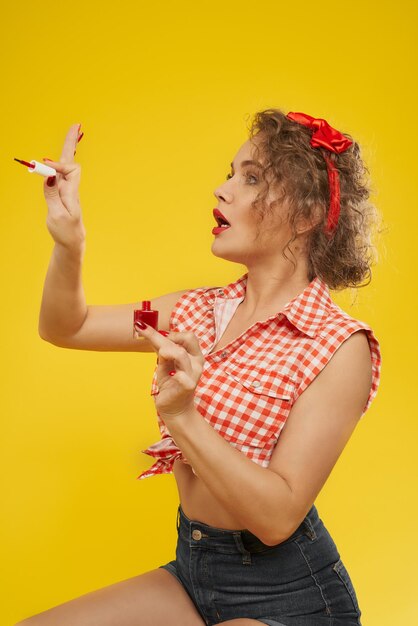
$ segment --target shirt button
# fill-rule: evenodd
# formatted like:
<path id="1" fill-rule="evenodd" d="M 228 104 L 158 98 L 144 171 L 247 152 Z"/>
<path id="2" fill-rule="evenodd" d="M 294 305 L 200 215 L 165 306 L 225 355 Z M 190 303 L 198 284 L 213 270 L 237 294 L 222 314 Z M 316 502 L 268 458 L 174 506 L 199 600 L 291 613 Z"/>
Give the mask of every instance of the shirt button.
<path id="1" fill-rule="evenodd" d="M 254 387 L 258 387 L 260 386 L 260 382 L 259 381 L 255 381 L 250 384 Z"/>
<path id="2" fill-rule="evenodd" d="M 224 291 L 222 290 L 218 290 L 218 294 L 220 295 L 224 295 Z"/>
<path id="3" fill-rule="evenodd" d="M 193 530 L 192 535 L 193 539 L 197 541 L 198 541 L 202 538 L 202 534 L 201 531 L 197 530 Z"/>
<path id="4" fill-rule="evenodd" d="M 221 353 L 221 355 L 224 359 L 225 358 L 228 356 L 228 352 L 225 351 Z"/>

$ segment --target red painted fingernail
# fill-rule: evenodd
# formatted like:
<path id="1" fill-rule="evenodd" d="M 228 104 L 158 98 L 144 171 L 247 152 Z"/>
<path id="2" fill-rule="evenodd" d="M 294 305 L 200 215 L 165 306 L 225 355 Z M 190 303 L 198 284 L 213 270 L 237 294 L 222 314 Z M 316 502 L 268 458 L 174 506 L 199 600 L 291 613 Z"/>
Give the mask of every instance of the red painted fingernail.
<path id="1" fill-rule="evenodd" d="M 56 176 L 52 176 L 47 178 L 47 185 L 50 187 L 54 186 L 56 181 Z"/>
<path id="2" fill-rule="evenodd" d="M 53 161 L 53 159 L 45 158 L 42 159 L 45 160 Z"/>
<path id="3" fill-rule="evenodd" d="M 169 374 L 170 376 L 174 376 L 176 373 L 176 371 L 170 371 Z"/>
<path id="4" fill-rule="evenodd" d="M 144 330 L 148 327 L 147 326 L 144 322 L 140 321 L 136 321 L 135 323 L 135 327 L 140 329 Z"/>
<path id="5" fill-rule="evenodd" d="M 84 135 L 84 131 L 79 137 L 77 141 L 77 143 L 79 143 Z"/>
<path id="6" fill-rule="evenodd" d="M 161 330 L 157 331 L 162 335 L 166 337 L 169 335 L 169 332 Z"/>

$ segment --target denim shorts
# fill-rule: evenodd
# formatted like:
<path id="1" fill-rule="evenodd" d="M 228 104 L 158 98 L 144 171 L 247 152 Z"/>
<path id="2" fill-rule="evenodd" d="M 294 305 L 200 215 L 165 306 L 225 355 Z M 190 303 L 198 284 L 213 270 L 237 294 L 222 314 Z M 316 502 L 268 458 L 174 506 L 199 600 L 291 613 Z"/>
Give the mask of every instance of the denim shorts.
<path id="1" fill-rule="evenodd" d="M 247 530 L 225 530 L 189 519 L 179 505 L 177 515 L 177 533 L 176 559 L 162 566 L 178 579 L 189 595 L 206 625 L 210 626 L 238 618 L 252 618 L 270 626 L 361 626 L 360 618 L 361 614 L 353 585 L 335 544 L 320 518 L 314 504 L 296 531 L 284 541 L 274 546 L 265 545 L 253 534 Z"/>

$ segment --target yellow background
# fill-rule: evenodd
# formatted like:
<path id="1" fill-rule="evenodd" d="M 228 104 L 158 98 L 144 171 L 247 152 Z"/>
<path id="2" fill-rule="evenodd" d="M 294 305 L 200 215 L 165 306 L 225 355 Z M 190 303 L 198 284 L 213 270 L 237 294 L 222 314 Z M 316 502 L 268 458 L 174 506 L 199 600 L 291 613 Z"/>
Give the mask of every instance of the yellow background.
<path id="1" fill-rule="evenodd" d="M 352 134 L 360 143 L 373 180 L 373 199 L 382 212 L 388 230 L 379 243 L 380 257 L 371 285 L 359 291 L 356 304 L 351 306 L 350 292 L 331 295 L 348 313 L 371 324 L 381 344 L 383 359 L 381 386 L 378 395 L 347 446 L 315 504 L 334 539 L 355 585 L 365 626 L 388 626 L 417 623 L 416 580 L 416 473 L 417 469 L 416 334 L 417 290 L 415 280 L 417 243 L 416 168 L 416 9 L 412 1 L 384 2 L 252 2 L 104 2 L 38 3 L 26 0 L 3 7 L 0 42 L 2 77 L 0 164 L 2 301 L 1 310 L 1 578 L 1 626 L 5 626 L 90 591 L 155 568 L 174 558 L 178 495 L 172 474 L 142 481 L 135 479 L 153 461 L 139 452 L 159 437 L 150 390 L 155 354 L 94 352 L 59 349 L 39 338 L 37 328 L 43 284 L 53 244 L 45 225 L 46 211 L 40 176 L 32 176 L 12 159 L 58 158 L 69 125 L 81 122 L 85 134 L 76 155 L 83 168 L 80 192 L 88 241 L 82 277 L 88 304 L 128 303 L 187 288 L 228 284 L 247 270 L 211 255 L 214 191 L 229 171 L 229 163 L 247 137 L 247 122 L 257 110 L 272 107 L 306 112 Z"/>

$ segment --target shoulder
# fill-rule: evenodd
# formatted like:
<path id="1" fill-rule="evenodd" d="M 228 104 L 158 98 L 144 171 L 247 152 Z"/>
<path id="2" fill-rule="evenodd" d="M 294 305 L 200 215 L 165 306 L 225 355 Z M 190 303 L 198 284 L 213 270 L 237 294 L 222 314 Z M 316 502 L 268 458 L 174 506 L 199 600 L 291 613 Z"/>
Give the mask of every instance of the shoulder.
<path id="1" fill-rule="evenodd" d="M 362 397 L 365 393 L 367 398 L 372 382 L 372 365 L 370 348 L 366 329 L 355 329 L 339 347 L 324 369 L 319 376 L 327 377 L 328 384 L 334 380 L 342 385 L 349 382 L 352 387 L 352 394 L 358 393 Z"/>
<path id="2" fill-rule="evenodd" d="M 319 336 L 325 337 L 323 336 L 342 338 L 346 338 L 358 330 L 362 330 L 366 331 L 366 337 L 372 329 L 370 325 L 365 322 L 350 315 L 345 311 L 339 307 L 336 303 L 332 302 L 332 304 L 328 310 L 328 314 L 320 331 Z"/>
<path id="3" fill-rule="evenodd" d="M 305 401 L 312 401 L 321 404 L 325 402 L 332 404 L 337 403 L 350 404 L 355 410 L 360 410 L 359 417 L 371 393 L 373 378 L 373 373 L 370 349 L 366 331 L 361 329 L 354 332 L 342 343 L 305 391 Z"/>
<path id="4" fill-rule="evenodd" d="M 371 326 L 365 322 L 351 316 L 334 303 L 330 309 L 328 318 L 318 337 L 319 344 L 325 344 L 332 354 L 340 352 L 343 347 L 343 354 L 347 353 L 349 358 L 356 358 L 357 351 L 360 350 L 357 356 L 359 358 L 366 355 L 371 361 L 373 381 L 373 395 L 375 394 L 380 378 L 381 364 L 382 360 L 380 344 Z"/>
<path id="5" fill-rule="evenodd" d="M 185 325 L 188 329 L 197 328 L 202 321 L 202 314 L 209 310 L 212 304 L 211 296 L 217 288 L 215 287 L 198 287 L 189 289 L 183 292 L 181 296 L 176 302 L 172 312 L 170 323 L 170 328 L 172 331 L 181 330 L 186 330 Z"/>
<path id="6" fill-rule="evenodd" d="M 335 342 L 335 346 L 333 350 L 337 348 L 334 358 L 339 354 L 337 362 L 345 358 L 349 360 L 354 360 L 358 359 L 369 360 L 371 365 L 372 381 L 370 392 L 364 412 L 370 405 L 372 400 L 375 396 L 380 382 L 382 361 L 381 348 L 380 344 L 372 327 L 367 323 L 351 316 L 333 303 L 325 332 L 328 341 L 331 345 Z"/>
<path id="7" fill-rule="evenodd" d="M 182 306 L 187 305 L 187 306 L 191 303 L 198 303 L 199 301 L 203 301 L 217 288 L 207 287 L 197 287 L 185 290 L 181 294 L 181 295 L 176 304 L 181 307 Z"/>
<path id="8" fill-rule="evenodd" d="M 348 375 L 359 376 L 360 386 L 368 386 L 369 390 L 362 414 L 366 412 L 377 392 L 380 380 L 381 362 L 380 345 L 371 327 L 365 322 L 351 316 L 333 302 L 329 309 L 321 327 L 313 339 L 303 344 L 307 350 L 299 371 L 299 378 L 294 399 L 295 401 L 315 382 L 313 390 L 321 386 L 321 381 L 330 378 Z M 360 387 L 357 391 L 361 394 Z"/>

